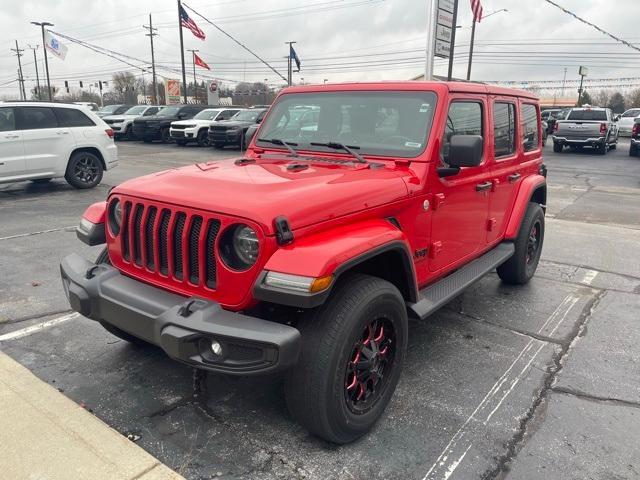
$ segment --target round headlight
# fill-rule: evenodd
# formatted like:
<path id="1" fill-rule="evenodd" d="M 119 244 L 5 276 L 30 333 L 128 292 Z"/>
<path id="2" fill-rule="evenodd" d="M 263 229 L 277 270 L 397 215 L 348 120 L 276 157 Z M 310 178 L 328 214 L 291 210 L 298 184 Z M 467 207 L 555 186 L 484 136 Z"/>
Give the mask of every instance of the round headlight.
<path id="1" fill-rule="evenodd" d="M 259 251 L 259 240 L 256 231 L 249 226 L 242 224 L 238 224 L 226 230 L 223 235 L 220 242 L 220 251 L 222 259 L 227 266 L 235 270 L 246 270 L 254 265 L 258 259 Z"/>
<path id="2" fill-rule="evenodd" d="M 118 235 L 121 227 L 123 217 L 122 206 L 121 202 L 116 198 L 110 203 L 109 208 L 108 221 L 109 219 L 109 225 L 111 232 L 114 236 Z"/>

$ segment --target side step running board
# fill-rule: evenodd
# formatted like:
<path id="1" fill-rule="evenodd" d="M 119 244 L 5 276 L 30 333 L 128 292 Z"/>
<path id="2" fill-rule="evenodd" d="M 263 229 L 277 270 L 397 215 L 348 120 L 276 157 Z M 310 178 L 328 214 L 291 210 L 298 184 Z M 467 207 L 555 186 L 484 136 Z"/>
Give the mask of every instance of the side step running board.
<path id="1" fill-rule="evenodd" d="M 448 302 L 487 273 L 507 260 L 514 254 L 515 248 L 513 243 L 507 242 L 500 244 L 488 252 L 435 283 L 430 285 L 419 292 L 419 302 L 407 304 L 409 308 L 419 319 L 424 319 Z"/>

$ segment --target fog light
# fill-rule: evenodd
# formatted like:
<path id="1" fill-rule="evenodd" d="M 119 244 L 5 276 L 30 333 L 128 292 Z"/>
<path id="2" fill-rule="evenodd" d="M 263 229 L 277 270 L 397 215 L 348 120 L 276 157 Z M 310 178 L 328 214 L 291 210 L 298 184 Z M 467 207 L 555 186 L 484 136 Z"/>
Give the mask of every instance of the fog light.
<path id="1" fill-rule="evenodd" d="M 211 343 L 211 350 L 216 356 L 220 356 L 222 353 L 222 347 L 220 343 L 215 340 L 214 339 Z"/>

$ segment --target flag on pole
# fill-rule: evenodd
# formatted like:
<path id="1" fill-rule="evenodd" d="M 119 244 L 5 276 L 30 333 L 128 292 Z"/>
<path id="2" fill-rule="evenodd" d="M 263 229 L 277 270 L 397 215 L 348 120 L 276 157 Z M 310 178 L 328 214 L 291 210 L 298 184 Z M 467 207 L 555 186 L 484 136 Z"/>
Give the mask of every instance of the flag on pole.
<path id="1" fill-rule="evenodd" d="M 196 37 L 202 40 L 205 40 L 205 34 L 188 15 L 185 9 L 179 4 L 179 11 L 181 26 L 190 30 L 194 35 Z"/>
<path id="2" fill-rule="evenodd" d="M 480 0 L 471 0 L 471 7 L 473 15 L 474 22 L 480 23 L 483 13 L 483 9 Z"/>
<path id="3" fill-rule="evenodd" d="M 290 59 L 291 59 L 296 62 L 297 72 L 300 72 L 300 68 L 301 64 L 300 60 L 292 45 L 290 43 Z"/>
<path id="4" fill-rule="evenodd" d="M 68 48 L 63 44 L 55 37 L 48 31 L 45 31 L 45 46 L 48 51 L 53 55 L 62 60 L 65 60 L 66 55 Z"/>
<path id="5" fill-rule="evenodd" d="M 195 65 L 197 65 L 208 70 L 210 70 L 210 68 L 207 63 L 202 60 L 194 51 L 193 53 L 194 57 L 194 61 Z"/>

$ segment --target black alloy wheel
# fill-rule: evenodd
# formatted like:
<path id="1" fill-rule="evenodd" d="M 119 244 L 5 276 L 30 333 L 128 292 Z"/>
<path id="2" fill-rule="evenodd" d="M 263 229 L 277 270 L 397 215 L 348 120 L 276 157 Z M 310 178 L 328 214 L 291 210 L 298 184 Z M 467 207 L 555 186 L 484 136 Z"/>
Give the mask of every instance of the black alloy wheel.
<path id="1" fill-rule="evenodd" d="M 93 188 L 101 181 L 103 174 L 103 166 L 101 160 L 93 153 L 86 151 L 81 151 L 73 154 L 70 159 L 65 176 L 66 181 L 76 188 L 81 189 Z"/>

